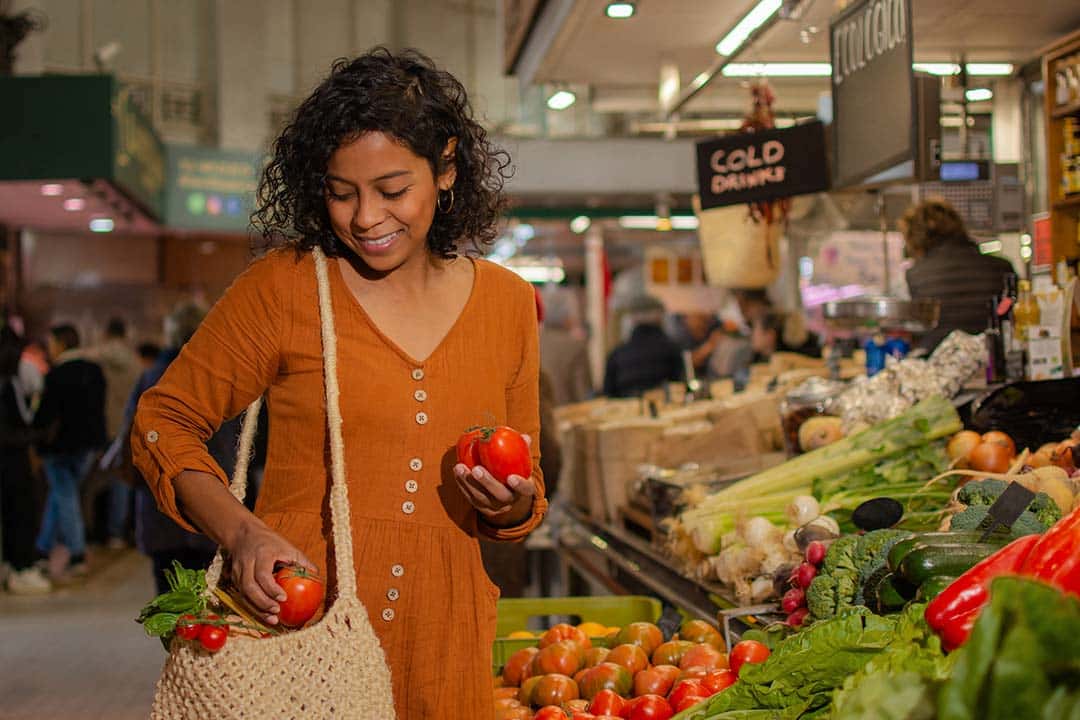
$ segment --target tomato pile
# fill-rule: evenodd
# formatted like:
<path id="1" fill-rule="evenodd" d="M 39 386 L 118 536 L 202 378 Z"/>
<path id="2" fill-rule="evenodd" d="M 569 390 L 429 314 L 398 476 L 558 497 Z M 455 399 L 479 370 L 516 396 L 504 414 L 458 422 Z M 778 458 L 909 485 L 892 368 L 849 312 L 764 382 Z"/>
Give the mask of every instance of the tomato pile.
<path id="1" fill-rule="evenodd" d="M 538 646 L 521 649 L 509 657 L 501 674 L 495 678 L 496 720 L 666 720 L 734 684 L 742 664 L 761 662 L 770 654 L 764 645 L 750 640 L 734 646 L 730 657 L 723 652 L 724 642 L 718 631 L 706 622 L 693 620 L 685 622 L 676 636 L 666 642 L 656 624 L 640 622 L 613 629 L 604 639 L 611 647 L 594 647 L 588 632 L 604 627 L 589 623 L 575 627 L 567 624 L 556 625 L 541 636 Z"/>
<path id="2" fill-rule="evenodd" d="M 512 474 L 526 478 L 530 476 L 532 471 L 532 460 L 529 446 L 523 435 L 511 428 L 504 426 L 496 427 L 479 427 L 471 428 L 461 435 L 456 444 L 456 451 L 458 462 L 471 469 L 478 465 L 482 466 L 497 480 L 505 485 Z"/>

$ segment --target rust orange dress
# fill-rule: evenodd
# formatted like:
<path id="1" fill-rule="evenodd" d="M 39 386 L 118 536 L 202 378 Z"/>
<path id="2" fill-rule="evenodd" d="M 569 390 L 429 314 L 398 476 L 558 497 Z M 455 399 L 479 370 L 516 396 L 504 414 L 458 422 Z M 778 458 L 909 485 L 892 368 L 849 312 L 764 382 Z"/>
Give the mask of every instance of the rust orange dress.
<path id="1" fill-rule="evenodd" d="M 426 360 L 411 358 L 378 330 L 349 290 L 335 260 L 328 264 L 335 317 L 342 416 L 358 590 L 390 665 L 399 719 L 493 718 L 491 659 L 498 592 L 483 570 L 477 534 L 504 541 L 522 540 L 541 520 L 547 508 L 539 466 L 538 337 L 533 291 L 527 283 L 498 265 L 475 259 L 474 283 L 468 301 L 449 333 Z M 228 480 L 206 451 L 205 442 L 224 419 L 237 415 L 256 397 L 265 393 L 269 416 L 269 451 L 255 513 L 327 572 L 329 456 L 316 280 L 312 255 L 278 250 L 250 265 L 215 306 L 157 386 L 142 395 L 131 436 L 135 462 L 164 512 L 189 529 L 176 504 L 173 481 L 183 469 L 207 472 Z M 484 524 L 459 489 L 452 474 L 455 440 L 465 428 L 482 423 L 506 424 L 533 436 L 533 475 L 539 491 L 531 517 L 519 526 L 499 530 Z"/>

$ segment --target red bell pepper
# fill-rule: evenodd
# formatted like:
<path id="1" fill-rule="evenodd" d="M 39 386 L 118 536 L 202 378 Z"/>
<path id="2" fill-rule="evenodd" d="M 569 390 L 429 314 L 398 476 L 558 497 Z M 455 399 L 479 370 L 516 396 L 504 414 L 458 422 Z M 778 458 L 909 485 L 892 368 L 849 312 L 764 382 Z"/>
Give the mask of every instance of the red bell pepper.
<path id="1" fill-rule="evenodd" d="M 1042 580 L 1067 592 L 1080 595 L 1080 507 L 1063 518 L 1042 535 L 1021 568 L 1021 573 L 1027 576 Z"/>
<path id="2" fill-rule="evenodd" d="M 976 616 L 989 599 L 989 587 L 994 578 L 1008 574 L 1017 574 L 1041 536 L 1029 535 L 1014 541 L 997 552 L 981 561 L 962 575 L 929 603 L 925 612 L 928 625 L 944 637 L 947 650 L 958 646 L 966 640 Z"/>

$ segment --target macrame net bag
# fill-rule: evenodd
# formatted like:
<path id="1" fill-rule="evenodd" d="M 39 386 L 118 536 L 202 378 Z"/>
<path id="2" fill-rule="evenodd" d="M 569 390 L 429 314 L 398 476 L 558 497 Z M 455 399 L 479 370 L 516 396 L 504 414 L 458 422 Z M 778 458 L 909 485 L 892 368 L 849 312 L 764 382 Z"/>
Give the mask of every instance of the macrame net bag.
<path id="1" fill-rule="evenodd" d="M 209 654 L 193 643 L 174 641 L 156 688 L 151 720 L 228 720 L 244 718 L 263 720 L 309 720 L 316 718 L 391 720 L 395 717 L 390 672 L 366 610 L 357 596 L 340 414 L 335 330 L 325 256 L 318 247 L 313 250 L 318 286 L 331 460 L 330 510 L 337 594 L 317 624 L 275 637 L 260 639 L 233 636 L 218 653 Z M 236 468 L 229 490 L 241 501 L 246 493 L 246 478 L 261 400 L 257 400 L 246 410 Z M 220 578 L 223 562 L 220 550 L 207 572 L 208 593 L 212 593 Z"/>

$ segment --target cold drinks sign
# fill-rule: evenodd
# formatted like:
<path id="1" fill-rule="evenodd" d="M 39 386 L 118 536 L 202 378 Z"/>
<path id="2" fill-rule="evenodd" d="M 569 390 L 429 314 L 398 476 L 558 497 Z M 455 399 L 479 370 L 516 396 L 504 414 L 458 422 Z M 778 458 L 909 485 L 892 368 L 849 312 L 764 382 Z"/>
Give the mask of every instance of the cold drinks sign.
<path id="1" fill-rule="evenodd" d="M 764 201 L 827 190 L 829 186 L 823 126 L 819 120 L 785 129 L 773 129 L 727 136 L 697 143 L 698 183 L 702 209 L 742 203 Z"/>

